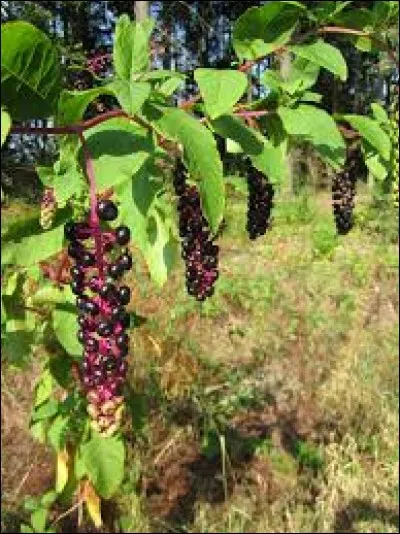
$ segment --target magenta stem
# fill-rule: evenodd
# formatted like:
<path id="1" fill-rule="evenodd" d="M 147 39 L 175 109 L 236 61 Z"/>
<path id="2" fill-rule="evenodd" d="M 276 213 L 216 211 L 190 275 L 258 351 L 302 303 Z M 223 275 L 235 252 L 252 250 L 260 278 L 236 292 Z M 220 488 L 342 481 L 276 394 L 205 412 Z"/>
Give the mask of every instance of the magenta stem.
<path id="1" fill-rule="evenodd" d="M 81 142 L 86 168 L 86 174 L 89 182 L 90 202 L 90 211 L 89 224 L 93 231 L 93 235 L 95 243 L 95 251 L 96 263 L 99 273 L 99 278 L 103 283 L 104 279 L 103 245 L 99 218 L 97 212 L 97 206 L 96 185 L 93 161 L 84 136 L 82 131 L 78 131 L 79 138 Z"/>

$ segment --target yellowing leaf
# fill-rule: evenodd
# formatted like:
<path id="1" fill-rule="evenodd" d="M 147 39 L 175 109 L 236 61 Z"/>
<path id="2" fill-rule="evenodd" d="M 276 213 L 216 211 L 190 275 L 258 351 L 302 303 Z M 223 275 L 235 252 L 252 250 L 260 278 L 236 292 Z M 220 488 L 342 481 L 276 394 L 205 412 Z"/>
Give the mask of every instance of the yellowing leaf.
<path id="1" fill-rule="evenodd" d="M 57 455 L 57 459 L 56 482 L 56 490 L 59 494 L 63 490 L 67 483 L 68 479 L 68 470 L 69 456 L 67 450 L 62 450 Z"/>
<path id="2" fill-rule="evenodd" d="M 100 528 L 102 526 L 101 509 L 101 502 L 100 498 L 96 492 L 94 488 L 89 481 L 86 481 L 84 486 L 83 493 L 83 498 L 86 504 L 88 512 L 96 528 Z"/>

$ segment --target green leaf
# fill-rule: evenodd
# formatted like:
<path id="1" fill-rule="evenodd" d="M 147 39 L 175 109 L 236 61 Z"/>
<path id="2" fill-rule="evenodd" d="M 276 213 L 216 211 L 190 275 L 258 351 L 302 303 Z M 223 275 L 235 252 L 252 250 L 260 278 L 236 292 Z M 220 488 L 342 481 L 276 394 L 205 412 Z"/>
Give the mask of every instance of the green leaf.
<path id="1" fill-rule="evenodd" d="M 20 528 L 21 533 L 33 533 L 34 531 L 30 526 L 26 524 L 22 524 Z"/>
<path id="2" fill-rule="evenodd" d="M 301 97 L 299 101 L 302 102 L 307 102 L 320 103 L 322 100 L 323 96 L 319 93 L 314 92 L 306 91 Z"/>
<path id="3" fill-rule="evenodd" d="M 82 91 L 73 91 L 63 90 L 59 98 L 56 121 L 60 125 L 71 125 L 80 121 L 83 117 L 86 110 L 90 103 L 97 99 L 101 94 L 112 94 L 107 85 L 102 87 L 97 87 Z"/>
<path id="4" fill-rule="evenodd" d="M 10 366 L 14 366 L 18 368 L 22 368 L 28 362 L 31 355 L 33 342 L 34 342 L 34 336 L 32 332 L 22 330 L 18 330 L 13 332 L 7 332 L 5 336 L 2 339 L 2 360 L 7 362 Z"/>
<path id="5" fill-rule="evenodd" d="M 1 111 L 1 145 L 2 147 L 6 139 L 11 128 L 11 118 L 9 114 L 6 110 L 2 108 Z"/>
<path id="6" fill-rule="evenodd" d="M 117 21 L 114 39 L 113 58 L 116 75 L 120 79 L 132 82 L 134 74 L 146 70 L 149 63 L 149 41 L 150 35 L 154 27 L 154 20 L 149 18 L 142 22 L 131 22 L 125 13 Z"/>
<path id="7" fill-rule="evenodd" d="M 387 125 L 389 122 L 389 118 L 387 113 L 385 109 L 378 103 L 372 103 L 371 106 L 372 112 L 374 116 L 375 119 L 382 125 Z"/>
<path id="8" fill-rule="evenodd" d="M 36 305 L 45 304 L 53 304 L 69 302 L 73 303 L 74 301 L 72 292 L 69 287 L 58 287 L 50 283 L 41 286 L 32 297 L 32 303 Z"/>
<path id="9" fill-rule="evenodd" d="M 354 9 L 351 9 L 344 12 L 338 13 L 332 18 L 336 25 L 359 30 L 363 30 L 369 26 L 373 26 L 373 18 L 371 10 L 364 8 L 357 8 L 356 17 Z"/>
<path id="10" fill-rule="evenodd" d="M 212 230 L 216 231 L 223 217 L 225 202 L 225 196 L 222 169 L 222 165 L 213 135 L 197 120 L 181 109 L 146 104 L 143 111 L 147 119 L 151 121 L 156 129 L 166 137 L 183 145 L 184 151 L 184 159 L 187 164 L 189 172 L 194 179 L 201 179 L 200 191 L 203 210 Z"/>
<path id="11" fill-rule="evenodd" d="M 131 183 L 124 184 L 116 190 L 120 203 L 120 212 L 121 220 L 131 229 L 132 241 L 138 247 L 143 254 L 153 281 L 161 286 L 165 282 L 172 267 L 176 250 L 176 243 L 171 234 L 170 227 L 155 208 L 155 204 L 160 187 L 155 178 L 154 164 L 148 161 L 135 175 Z M 158 205 L 162 202 L 158 199 Z"/>
<path id="12" fill-rule="evenodd" d="M 306 104 L 302 104 L 295 108 L 291 108 L 280 106 L 277 111 L 281 119 L 286 132 L 291 136 L 299 137 L 312 144 L 326 162 L 336 169 L 338 169 L 344 165 L 346 154 L 346 146 L 342 136 L 339 131 L 335 122 L 329 114 L 323 110 Z"/>
<path id="13" fill-rule="evenodd" d="M 164 96 L 168 97 L 173 94 L 176 89 L 183 83 L 181 79 L 177 78 L 170 78 L 161 83 L 157 88 L 157 92 Z"/>
<path id="14" fill-rule="evenodd" d="M 343 81 L 347 80 L 347 64 L 342 54 L 339 49 L 327 43 L 320 39 L 315 42 L 310 44 L 296 45 L 288 46 L 287 48 L 296 54 L 296 55 L 328 70 Z"/>
<path id="15" fill-rule="evenodd" d="M 13 264 L 28 267 L 46 259 L 58 252 L 62 249 L 64 234 L 63 225 L 60 225 L 50 230 L 26 237 L 16 241 L 9 242 L 4 243 L 2 247 L 2 264 Z"/>
<path id="16" fill-rule="evenodd" d="M 45 443 L 46 439 L 46 423 L 43 419 L 39 421 L 31 422 L 30 425 L 30 431 L 34 439 L 35 439 L 41 443 Z"/>
<path id="17" fill-rule="evenodd" d="M 49 368 L 51 373 L 53 377 L 58 383 L 62 388 L 67 389 L 71 384 L 72 377 L 71 372 L 72 359 L 66 357 L 64 353 L 63 355 L 56 355 L 51 357 L 49 361 Z"/>
<path id="18" fill-rule="evenodd" d="M 239 17 L 235 23 L 233 31 L 233 47 L 240 60 L 246 59 L 251 60 L 255 60 L 268 54 L 287 43 L 294 31 L 298 23 L 300 11 L 306 8 L 298 2 L 286 2 L 272 1 L 261 7 L 252 7 Z"/>
<path id="19" fill-rule="evenodd" d="M 367 167 L 369 171 L 377 180 L 381 182 L 385 180 L 389 173 L 389 162 L 385 162 L 380 155 L 377 153 L 375 148 L 366 140 L 362 139 L 361 143 L 364 155 L 364 160 Z"/>
<path id="20" fill-rule="evenodd" d="M 171 78 L 177 78 L 183 81 L 186 77 L 184 74 L 177 71 L 166 70 L 162 69 L 159 69 L 143 73 L 137 76 L 140 81 L 154 81 L 163 80 Z"/>
<path id="21" fill-rule="evenodd" d="M 56 309 L 53 313 L 53 328 L 57 338 L 68 354 L 76 356 L 82 354 L 82 347 L 77 338 L 78 325 L 77 320 L 77 316 L 75 312 L 69 311 L 62 309 Z"/>
<path id="22" fill-rule="evenodd" d="M 39 533 L 45 531 L 46 522 L 47 518 L 47 510 L 44 508 L 39 508 L 38 510 L 34 511 L 31 515 L 31 523 L 34 530 L 34 531 Z"/>
<path id="23" fill-rule="evenodd" d="M 1 61 L 1 84 L 2 102 L 15 120 L 25 120 L 48 117 L 54 113 L 61 87 L 61 76 L 60 65 L 57 50 L 46 35 L 30 23 L 23 21 L 14 21 L 2 24 L 1 33 L 2 48 Z"/>
<path id="24" fill-rule="evenodd" d="M 35 423 L 35 422 L 50 418 L 57 414 L 59 409 L 59 403 L 54 399 L 49 399 L 37 408 L 36 406 L 32 413 L 32 422 Z"/>
<path id="25" fill-rule="evenodd" d="M 58 415 L 51 424 L 48 430 L 47 435 L 50 445 L 58 452 L 64 449 L 66 442 L 66 434 L 68 427 L 69 422 L 69 418 L 62 415 Z"/>
<path id="26" fill-rule="evenodd" d="M 353 128 L 359 132 L 361 136 L 367 140 L 378 152 L 384 160 L 388 161 L 390 159 L 391 149 L 391 143 L 389 137 L 379 125 L 377 121 L 368 117 L 348 114 L 341 117 L 348 122 Z"/>
<path id="27" fill-rule="evenodd" d="M 292 63 L 289 75 L 287 79 L 283 79 L 279 72 L 271 70 L 266 71 L 262 76 L 263 83 L 273 90 L 277 91 L 282 90 L 292 95 L 300 91 L 304 91 L 314 85 L 318 77 L 320 69 L 319 66 L 305 59 L 298 57 Z"/>
<path id="28" fill-rule="evenodd" d="M 31 512 L 38 508 L 39 507 L 41 502 L 39 497 L 29 496 L 25 498 L 24 505 L 24 509 Z"/>
<path id="29" fill-rule="evenodd" d="M 41 502 L 42 506 L 47 507 L 47 508 L 51 506 L 56 501 L 57 497 L 57 493 L 53 490 L 50 490 L 44 494 L 41 499 Z"/>
<path id="30" fill-rule="evenodd" d="M 150 94 L 151 87 L 149 83 L 143 82 L 133 82 L 125 80 L 115 80 L 107 85 L 115 95 L 124 111 L 131 115 L 135 114 L 142 106 Z"/>
<path id="31" fill-rule="evenodd" d="M 223 115 L 211 123 L 218 134 L 227 139 L 231 139 L 241 147 L 244 153 L 249 156 L 254 166 L 262 172 L 266 174 L 272 183 L 276 184 L 281 182 L 287 174 L 287 170 L 285 156 L 285 151 L 283 145 L 274 146 L 274 144 L 252 129 L 248 127 L 238 118 L 231 115 Z"/>
<path id="32" fill-rule="evenodd" d="M 46 187 L 51 187 L 53 183 L 54 179 L 54 170 L 53 166 L 36 166 L 35 169 L 42 184 Z"/>
<path id="33" fill-rule="evenodd" d="M 145 256 L 152 280 L 161 287 L 167 281 L 169 274 L 174 266 L 177 255 L 178 247 L 178 242 L 174 237 L 172 231 L 170 221 L 162 216 L 158 211 L 152 210 L 147 226 L 148 242 L 148 246 L 146 250 Z"/>
<path id="34" fill-rule="evenodd" d="M 48 368 L 45 368 L 40 377 L 35 389 L 35 401 L 34 406 L 36 407 L 40 405 L 45 401 L 48 400 L 51 395 L 53 388 L 53 379 L 51 374 Z"/>
<path id="35" fill-rule="evenodd" d="M 124 473 L 125 451 L 123 441 L 118 437 L 113 437 L 105 438 L 95 433 L 91 440 L 83 444 L 81 448 L 83 461 L 89 478 L 95 487 L 97 491 L 103 498 L 108 499 L 116 492 L 123 479 Z"/>
<path id="36" fill-rule="evenodd" d="M 137 172 L 154 150 L 154 143 L 150 134 L 142 128 L 123 119 L 111 119 L 85 132 L 88 148 L 93 158 L 97 187 L 99 192 L 122 183 L 130 178 Z M 80 151 L 80 160 L 83 166 L 83 157 Z"/>
<path id="37" fill-rule="evenodd" d="M 245 73 L 232 70 L 224 70 L 199 68 L 194 71 L 194 78 L 199 86 L 200 92 L 204 100 L 206 112 L 213 119 L 232 110 L 233 107 L 242 96 L 246 89 L 247 85 L 247 77 Z"/>

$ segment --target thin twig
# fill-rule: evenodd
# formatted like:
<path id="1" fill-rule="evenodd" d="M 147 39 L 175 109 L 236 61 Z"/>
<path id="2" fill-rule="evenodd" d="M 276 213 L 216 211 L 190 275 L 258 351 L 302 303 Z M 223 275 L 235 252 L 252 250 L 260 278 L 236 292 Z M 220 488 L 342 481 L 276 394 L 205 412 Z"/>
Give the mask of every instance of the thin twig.
<path id="1" fill-rule="evenodd" d="M 65 512 L 63 513 L 59 516 L 52 522 L 51 527 L 52 527 L 62 519 L 74 512 L 74 511 L 82 505 L 83 505 L 84 500 L 80 500 L 71 507 Z"/>

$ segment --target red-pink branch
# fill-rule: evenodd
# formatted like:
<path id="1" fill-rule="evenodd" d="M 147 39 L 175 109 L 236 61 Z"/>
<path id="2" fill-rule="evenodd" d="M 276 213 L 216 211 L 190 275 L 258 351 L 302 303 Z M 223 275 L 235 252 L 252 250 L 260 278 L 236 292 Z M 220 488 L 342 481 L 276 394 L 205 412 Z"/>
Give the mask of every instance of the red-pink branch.
<path id="1" fill-rule="evenodd" d="M 95 250 L 96 262 L 99 272 L 99 276 L 102 281 L 104 281 L 103 242 L 102 244 L 101 230 L 99 218 L 97 212 L 97 205 L 96 186 L 94 166 L 93 161 L 83 133 L 80 129 L 78 133 L 81 142 L 86 168 L 86 174 L 89 182 L 90 200 L 90 225 L 93 230 L 93 235 L 95 243 Z"/>

